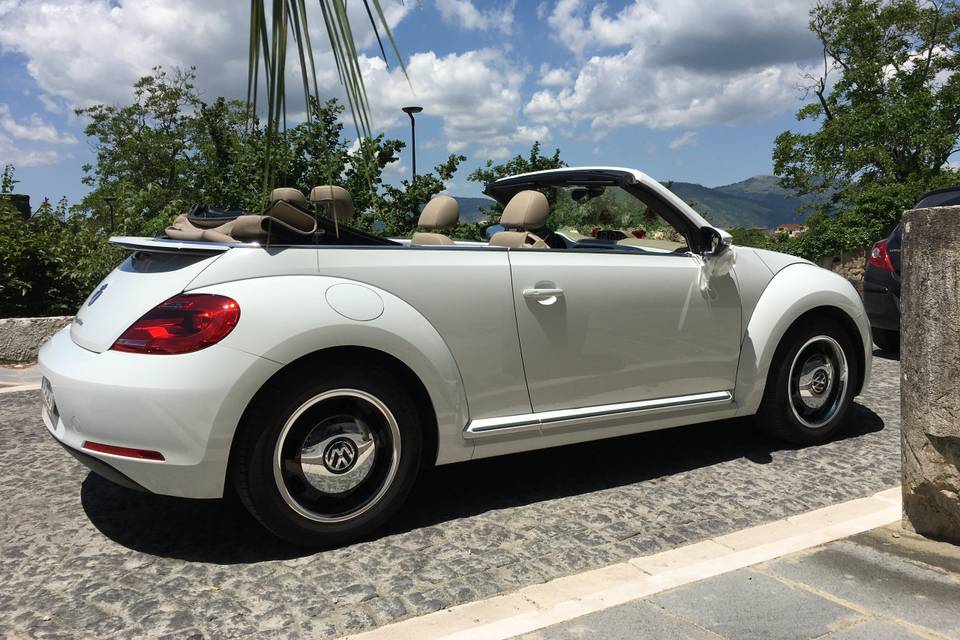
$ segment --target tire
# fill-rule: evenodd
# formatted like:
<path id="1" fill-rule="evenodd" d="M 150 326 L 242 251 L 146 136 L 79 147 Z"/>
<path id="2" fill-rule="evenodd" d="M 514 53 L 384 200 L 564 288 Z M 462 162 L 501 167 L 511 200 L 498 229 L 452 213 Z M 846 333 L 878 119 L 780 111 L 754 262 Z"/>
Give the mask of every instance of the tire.
<path id="1" fill-rule="evenodd" d="M 381 363 L 356 361 L 322 370 L 301 367 L 275 379 L 262 390 L 244 416 L 239 427 L 231 461 L 231 480 L 243 504 L 267 529 L 284 540 L 303 546 L 334 546 L 359 539 L 378 529 L 399 509 L 415 481 L 420 464 L 423 438 L 417 408 L 400 383 L 386 372 Z"/>
<path id="2" fill-rule="evenodd" d="M 817 317 L 796 325 L 788 331 L 775 352 L 761 404 L 756 417 L 757 425 L 778 438 L 794 444 L 815 444 L 829 440 L 841 426 L 851 403 L 859 373 L 855 347 L 850 337 L 840 324 L 828 318 Z"/>
<path id="3" fill-rule="evenodd" d="M 872 328 L 872 339 L 874 344 L 881 350 L 890 353 L 899 353 L 900 349 L 900 331 Z"/>

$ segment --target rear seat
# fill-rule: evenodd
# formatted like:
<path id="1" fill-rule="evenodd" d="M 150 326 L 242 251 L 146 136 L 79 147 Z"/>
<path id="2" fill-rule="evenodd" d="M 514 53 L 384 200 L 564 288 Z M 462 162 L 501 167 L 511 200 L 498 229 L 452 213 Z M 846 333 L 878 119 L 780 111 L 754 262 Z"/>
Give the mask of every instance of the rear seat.
<path id="1" fill-rule="evenodd" d="M 310 201 L 319 208 L 321 214 L 336 222 L 351 220 L 354 214 L 354 207 L 350 193 L 342 187 L 329 185 L 315 186 L 310 193 Z"/>

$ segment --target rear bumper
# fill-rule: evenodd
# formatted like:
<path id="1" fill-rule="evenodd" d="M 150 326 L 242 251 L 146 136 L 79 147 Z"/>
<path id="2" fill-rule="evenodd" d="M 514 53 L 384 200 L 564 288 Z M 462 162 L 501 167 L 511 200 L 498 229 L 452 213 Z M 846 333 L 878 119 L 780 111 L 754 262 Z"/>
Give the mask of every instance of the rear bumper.
<path id="1" fill-rule="evenodd" d="M 53 437 L 96 472 L 122 485 L 122 478 L 152 493 L 185 497 L 210 498 L 222 496 L 231 442 L 238 422 L 251 397 L 281 365 L 253 355 L 218 345 L 193 353 L 174 356 L 128 354 L 112 351 L 97 353 L 79 347 L 71 339 L 67 328 L 52 337 L 39 353 L 41 374 L 50 381 L 59 416 L 52 416 L 44 409 L 42 418 Z M 162 452 L 164 461 L 136 459 L 82 449 L 85 440 L 101 443 Z"/>
<path id="2" fill-rule="evenodd" d="M 104 461 L 87 454 L 86 452 L 74 449 L 68 446 L 54 436 L 53 438 L 67 452 L 79 462 L 92 471 L 105 479 L 110 481 L 120 486 L 137 491 L 146 492 L 146 489 L 114 468 Z M 49 417 L 44 410 L 44 415 L 45 423 L 49 421 Z"/>

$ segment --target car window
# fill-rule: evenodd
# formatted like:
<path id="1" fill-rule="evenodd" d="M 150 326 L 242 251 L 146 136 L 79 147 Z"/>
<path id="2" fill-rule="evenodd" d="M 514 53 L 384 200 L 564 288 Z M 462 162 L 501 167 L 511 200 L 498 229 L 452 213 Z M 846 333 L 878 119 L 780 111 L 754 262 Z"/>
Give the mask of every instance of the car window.
<path id="1" fill-rule="evenodd" d="M 924 208 L 940 206 L 954 206 L 960 204 L 960 188 L 954 187 L 955 188 L 944 189 L 932 192 L 924 196 L 915 206 L 915 208 Z"/>
<path id="2" fill-rule="evenodd" d="M 592 185 L 555 187 L 545 191 L 551 208 L 548 225 L 553 231 L 569 240 L 568 250 L 611 250 L 618 251 L 668 254 L 680 251 L 688 245 L 685 237 L 654 210 L 636 197 L 619 186 L 605 186 Z"/>

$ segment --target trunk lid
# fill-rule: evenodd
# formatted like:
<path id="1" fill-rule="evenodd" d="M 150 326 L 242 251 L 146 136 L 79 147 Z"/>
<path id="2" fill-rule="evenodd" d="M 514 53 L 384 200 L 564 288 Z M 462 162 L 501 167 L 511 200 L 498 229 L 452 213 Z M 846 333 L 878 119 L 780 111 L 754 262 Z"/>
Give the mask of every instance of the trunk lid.
<path id="1" fill-rule="evenodd" d="M 91 293 L 81 306 L 70 329 L 71 337 L 77 345 L 98 353 L 108 350 L 120 335 L 145 313 L 163 301 L 182 292 L 195 277 L 222 255 L 229 247 L 196 248 L 186 251 L 179 249 L 158 249 L 150 244 L 157 241 L 146 240 L 138 246 L 129 239 L 116 243 L 112 238 L 111 242 L 129 248 L 140 248 L 109 274 Z"/>

